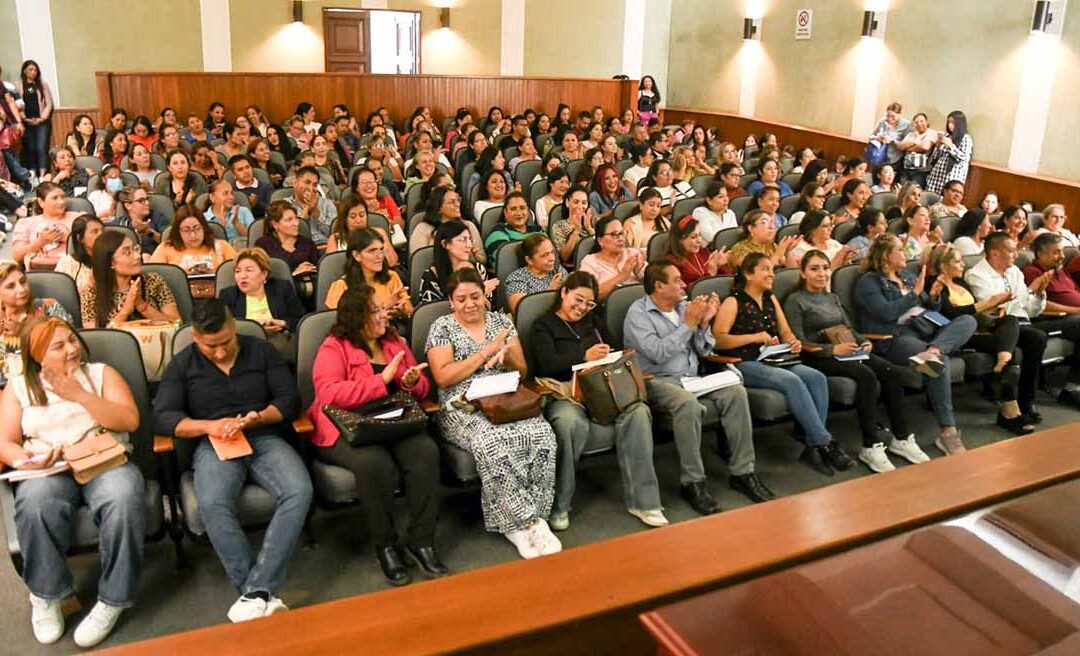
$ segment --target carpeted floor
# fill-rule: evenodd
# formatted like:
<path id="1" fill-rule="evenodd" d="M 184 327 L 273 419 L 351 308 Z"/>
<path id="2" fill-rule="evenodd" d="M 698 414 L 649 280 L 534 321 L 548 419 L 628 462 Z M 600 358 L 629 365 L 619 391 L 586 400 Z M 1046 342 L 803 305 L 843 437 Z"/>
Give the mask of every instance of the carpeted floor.
<path id="1" fill-rule="evenodd" d="M 228 621 L 224 615 L 236 596 L 210 546 L 185 540 L 191 566 L 177 573 L 172 543 L 168 539 L 148 544 L 138 604 L 125 614 L 107 646 Z M 316 547 L 297 549 L 288 583 L 280 595 L 290 606 L 298 607 L 386 588 L 368 542 L 356 507 L 331 512 L 317 511 L 314 523 Z M 565 549 L 647 529 L 622 508 L 619 474 L 612 453 L 586 458 L 581 464 L 571 528 L 560 535 Z M 436 542 L 447 565 L 459 572 L 516 559 L 514 548 L 504 538 L 484 532 L 476 492 L 445 489 Z M 801 447 L 791 438 L 791 423 L 757 429 L 755 437 L 760 475 L 779 495 L 789 495 L 871 474 L 862 464 L 844 474 L 827 479 L 795 461 Z M 0 626 L 6 627 L 0 654 L 56 654 L 77 651 L 70 634 L 81 614 L 69 619 L 69 629 L 60 643 L 46 648 L 36 643 L 30 629 L 27 593 L 8 559 L 0 561 Z M 965 442 L 972 448 L 1008 438 L 994 423 L 993 406 L 977 396 L 975 386 L 957 389 L 956 407 Z M 698 517 L 678 495 L 678 461 L 672 442 L 657 446 L 655 460 L 667 515 L 673 523 Z M 749 502 L 726 487 L 726 468 L 710 443 L 704 447 L 710 486 L 726 510 Z M 98 565 L 96 554 L 71 558 L 80 600 L 85 610 L 93 603 Z M 919 440 L 931 457 L 943 457 L 932 444 L 937 429 L 920 396 L 911 396 L 910 401 Z M 829 426 L 852 451 L 859 447 L 854 411 L 830 415 Z M 1040 399 L 1048 428 L 1080 419 L 1078 412 L 1055 404 L 1044 393 Z M 261 536 L 253 533 L 252 540 L 257 545 Z M 943 494 L 944 487 L 932 491 Z"/>

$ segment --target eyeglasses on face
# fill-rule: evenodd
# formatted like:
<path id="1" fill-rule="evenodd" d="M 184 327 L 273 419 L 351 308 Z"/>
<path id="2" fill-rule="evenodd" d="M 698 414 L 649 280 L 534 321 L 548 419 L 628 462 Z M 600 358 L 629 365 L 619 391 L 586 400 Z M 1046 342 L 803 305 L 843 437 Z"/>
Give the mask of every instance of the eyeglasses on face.
<path id="1" fill-rule="evenodd" d="M 625 237 L 625 232 L 620 230 L 621 231 L 617 231 L 609 232 L 604 234 L 605 237 L 609 237 L 615 239 L 617 239 Z"/>

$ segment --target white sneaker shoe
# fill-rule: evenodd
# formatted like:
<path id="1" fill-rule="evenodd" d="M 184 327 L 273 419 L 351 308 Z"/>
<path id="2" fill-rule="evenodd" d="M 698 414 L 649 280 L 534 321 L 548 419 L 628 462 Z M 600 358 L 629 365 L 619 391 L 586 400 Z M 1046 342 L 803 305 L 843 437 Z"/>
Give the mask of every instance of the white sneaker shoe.
<path id="1" fill-rule="evenodd" d="M 51 601 L 38 597 L 31 593 L 30 595 L 32 628 L 35 638 L 42 644 L 53 644 L 62 637 L 65 629 L 60 600 Z"/>
<path id="2" fill-rule="evenodd" d="M 535 523 L 532 529 L 535 543 L 541 555 L 549 555 L 560 552 L 562 549 L 561 541 L 555 536 L 547 522 L 541 519 Z"/>
<path id="3" fill-rule="evenodd" d="M 271 596 L 270 600 L 266 604 L 266 608 L 263 616 L 269 616 L 279 612 L 284 612 L 289 610 L 286 604 L 281 599 L 274 596 Z"/>
<path id="4" fill-rule="evenodd" d="M 521 557 L 525 559 L 532 559 L 541 555 L 534 538 L 532 529 L 519 529 L 505 534 L 505 536 L 517 549 Z"/>
<path id="5" fill-rule="evenodd" d="M 124 609 L 98 601 L 87 615 L 76 628 L 73 635 L 75 643 L 80 647 L 87 648 L 95 646 L 104 640 L 111 633 Z"/>
<path id="6" fill-rule="evenodd" d="M 267 602 L 259 598 L 250 598 L 241 596 L 230 608 L 227 614 L 228 619 L 232 622 L 235 623 L 256 619 L 265 616 L 268 605 Z"/>
<path id="7" fill-rule="evenodd" d="M 549 524 L 551 529 L 555 531 L 563 531 L 568 529 L 570 525 L 569 512 L 552 512 L 549 518 Z"/>
<path id="8" fill-rule="evenodd" d="M 628 509 L 628 512 L 650 527 L 662 527 L 670 524 L 661 509 L 651 510 L 644 510 Z"/>
<path id="9" fill-rule="evenodd" d="M 903 439 L 894 438 L 888 447 L 888 451 L 893 454 L 903 458 L 913 464 L 919 464 L 927 462 L 931 459 L 921 448 L 916 441 L 914 434 L 909 434 L 907 438 Z"/>
<path id="10" fill-rule="evenodd" d="M 870 447 L 861 449 L 858 455 L 859 460 L 866 464 L 870 469 L 876 473 L 882 473 L 895 470 L 895 466 L 890 462 L 886 453 L 886 449 L 883 443 L 879 442 Z"/>

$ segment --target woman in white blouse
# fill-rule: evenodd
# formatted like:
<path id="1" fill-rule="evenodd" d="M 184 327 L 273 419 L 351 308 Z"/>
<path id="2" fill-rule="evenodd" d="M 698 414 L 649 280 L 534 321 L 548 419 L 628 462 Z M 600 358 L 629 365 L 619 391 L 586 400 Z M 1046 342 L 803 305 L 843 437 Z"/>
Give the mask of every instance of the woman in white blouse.
<path id="1" fill-rule="evenodd" d="M 703 242 L 707 245 L 711 245 L 717 233 L 725 229 L 738 227 L 738 222 L 733 211 L 729 209 L 729 198 L 727 190 L 722 181 L 713 180 L 705 192 L 705 205 L 696 208 L 691 215 L 697 221 Z"/>

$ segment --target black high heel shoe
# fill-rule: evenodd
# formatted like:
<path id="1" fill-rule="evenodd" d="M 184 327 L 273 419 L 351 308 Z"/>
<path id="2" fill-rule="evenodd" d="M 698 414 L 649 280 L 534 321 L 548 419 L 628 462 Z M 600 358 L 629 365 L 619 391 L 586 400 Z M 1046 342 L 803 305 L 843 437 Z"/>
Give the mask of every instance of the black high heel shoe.
<path id="1" fill-rule="evenodd" d="M 1035 427 L 1030 418 L 1026 416 L 1022 413 L 1012 418 L 1007 418 L 999 411 L 996 422 L 998 426 L 1003 428 L 1017 435 L 1026 435 L 1034 432 Z"/>

